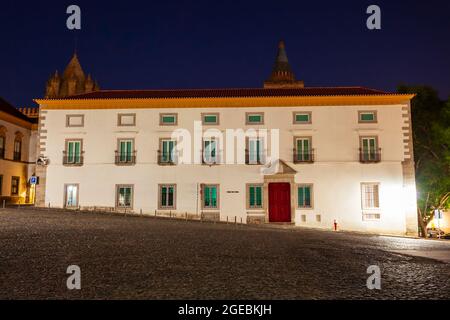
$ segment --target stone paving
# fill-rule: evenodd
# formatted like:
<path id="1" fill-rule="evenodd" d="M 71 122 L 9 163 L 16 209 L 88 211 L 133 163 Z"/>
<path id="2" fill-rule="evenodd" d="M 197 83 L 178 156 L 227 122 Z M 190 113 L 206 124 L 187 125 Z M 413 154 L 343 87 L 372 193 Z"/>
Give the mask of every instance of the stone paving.
<path id="1" fill-rule="evenodd" d="M 145 218 L 83 213 L 59 213 L 50 211 L 6 209 L 0 211 L 0 299 L 450 299 L 450 264 L 437 260 L 411 255 L 410 252 L 438 252 L 443 258 L 450 256 L 450 242 L 329 232 L 305 229 L 291 230 L 250 226 L 218 224 L 151 218 Z M 81 290 L 68 290 L 66 286 L 68 265 L 78 265 L 81 269 Z M 372 264 L 381 268 L 381 290 L 370 290 L 366 288 L 367 269 Z"/>

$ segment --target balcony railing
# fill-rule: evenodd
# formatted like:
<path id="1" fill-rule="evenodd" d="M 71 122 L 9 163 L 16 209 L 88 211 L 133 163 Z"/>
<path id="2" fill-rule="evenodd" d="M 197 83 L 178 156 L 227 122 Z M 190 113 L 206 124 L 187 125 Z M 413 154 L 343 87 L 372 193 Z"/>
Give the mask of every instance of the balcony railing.
<path id="1" fill-rule="evenodd" d="M 377 163 L 381 161 L 381 148 L 379 148 L 375 150 L 362 150 L 360 147 L 359 152 L 359 159 L 361 163 Z"/>
<path id="2" fill-rule="evenodd" d="M 4 159 L 5 155 L 5 149 L 4 148 L 0 148 L 0 159 Z"/>
<path id="3" fill-rule="evenodd" d="M 259 154 L 252 154 L 252 157 L 250 157 L 250 153 L 248 149 L 246 149 L 245 152 L 245 164 L 250 165 L 261 165 L 265 164 L 266 156 L 266 150 L 260 150 Z"/>
<path id="4" fill-rule="evenodd" d="M 18 152 L 14 151 L 13 156 L 13 160 L 16 161 L 21 161 L 21 152 Z"/>
<path id="5" fill-rule="evenodd" d="M 297 149 L 294 149 L 293 152 L 293 162 L 296 163 L 313 163 L 315 160 L 315 154 L 314 149 L 307 150 L 303 150 L 301 151 Z"/>
<path id="6" fill-rule="evenodd" d="M 202 160 L 202 164 L 207 165 L 216 165 L 220 163 L 220 160 L 219 153 L 216 149 L 214 156 L 206 154 L 204 151 L 205 150 L 202 150 L 201 155 Z"/>
<path id="7" fill-rule="evenodd" d="M 176 154 L 174 151 L 170 152 L 164 152 L 160 150 L 158 150 L 158 158 L 157 160 L 159 165 L 176 165 L 177 163 L 177 159 Z"/>
<path id="8" fill-rule="evenodd" d="M 63 165 L 68 166 L 82 166 L 84 162 L 84 151 L 78 154 L 75 153 L 70 155 L 66 152 L 68 151 L 63 151 Z"/>
<path id="9" fill-rule="evenodd" d="M 132 165 L 136 164 L 136 151 L 130 152 L 123 152 L 115 151 L 115 164 L 118 165 Z"/>

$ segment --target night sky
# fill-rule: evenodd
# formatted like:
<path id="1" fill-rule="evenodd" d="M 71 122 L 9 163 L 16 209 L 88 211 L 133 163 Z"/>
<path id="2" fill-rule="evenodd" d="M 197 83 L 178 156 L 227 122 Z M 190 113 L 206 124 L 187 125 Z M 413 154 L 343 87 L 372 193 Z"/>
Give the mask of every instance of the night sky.
<path id="1" fill-rule="evenodd" d="M 224 87 L 261 87 L 263 82 L 270 74 L 279 39 L 285 40 L 289 59 L 298 79 L 304 80 L 306 86 L 364 86 L 394 91 L 398 84 L 429 84 L 437 89 L 444 100 L 450 95 L 450 0 L 405 1 L 363 0 L 317 1 L 230 1 L 150 1 L 17 1 L 2 0 L 0 4 L 0 71 L 0 96 L 17 106 L 35 106 L 31 99 L 43 96 L 47 79 L 57 68 L 61 73 L 74 52 L 75 34 L 77 38 L 77 52 L 85 72 L 93 75 L 103 89 L 211 88 Z M 66 27 L 66 7 L 72 4 L 80 5 L 82 12 L 82 31 L 69 31 Z M 366 28 L 366 8 L 372 4 L 380 5 L 382 12 L 382 30 L 371 31 Z"/>

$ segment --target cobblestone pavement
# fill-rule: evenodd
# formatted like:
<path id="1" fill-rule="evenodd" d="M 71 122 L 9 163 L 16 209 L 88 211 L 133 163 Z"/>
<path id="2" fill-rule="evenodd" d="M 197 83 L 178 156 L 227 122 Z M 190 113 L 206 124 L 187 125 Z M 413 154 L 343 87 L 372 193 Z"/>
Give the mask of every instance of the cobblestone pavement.
<path id="1" fill-rule="evenodd" d="M 8 210 L 0 210 L 0 298 L 7 299 L 255 299 L 450 299 L 450 264 L 421 257 L 399 254 L 403 250 L 437 251 L 450 255 L 450 242 L 363 235 L 302 229 L 291 230 L 146 218 L 78 213 L 61 213 L 31 210 Z M 66 285 L 68 265 L 78 265 L 81 269 L 81 290 L 68 291 Z M 367 290 L 367 269 L 371 264 L 381 267 L 381 290 Z"/>

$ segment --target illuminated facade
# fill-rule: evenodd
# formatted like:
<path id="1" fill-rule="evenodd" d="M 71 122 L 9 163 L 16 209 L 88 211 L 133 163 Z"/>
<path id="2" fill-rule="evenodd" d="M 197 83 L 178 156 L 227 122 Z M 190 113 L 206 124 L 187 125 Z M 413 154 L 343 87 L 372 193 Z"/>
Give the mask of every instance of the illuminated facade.
<path id="1" fill-rule="evenodd" d="M 48 159 L 48 164 L 37 168 L 39 179 L 37 205 L 73 208 L 103 208 L 107 210 L 132 211 L 147 214 L 161 213 L 197 215 L 210 220 L 231 221 L 236 220 L 251 223 L 278 223 L 330 229 L 337 223 L 339 229 L 378 233 L 401 234 L 418 234 L 410 113 L 411 95 L 396 94 L 360 87 L 312 88 L 295 79 L 286 57 L 284 44 L 280 44 L 277 60 L 271 76 L 265 83 L 265 88 L 249 89 L 229 89 L 97 91 L 64 98 L 36 100 L 41 109 L 39 124 L 40 136 L 40 155 Z M 229 136 L 229 130 L 245 133 L 243 137 Z M 182 140 L 175 133 L 185 135 Z"/>

